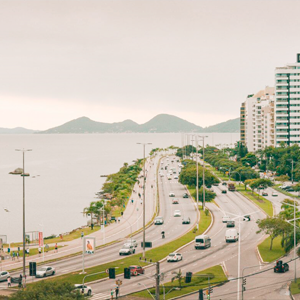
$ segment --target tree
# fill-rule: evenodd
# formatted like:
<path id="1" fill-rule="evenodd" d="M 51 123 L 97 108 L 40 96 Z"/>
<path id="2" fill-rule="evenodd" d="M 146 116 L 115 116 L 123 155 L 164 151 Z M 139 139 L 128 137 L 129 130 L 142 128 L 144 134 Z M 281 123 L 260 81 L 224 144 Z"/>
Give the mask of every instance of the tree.
<path id="1" fill-rule="evenodd" d="M 253 191 L 254 190 L 260 188 L 264 189 L 273 185 L 272 181 L 268 179 L 265 179 L 261 178 L 259 179 L 253 180 L 249 185 Z"/>
<path id="2" fill-rule="evenodd" d="M 257 159 L 256 155 L 255 154 L 250 152 L 251 153 L 247 153 L 241 160 L 241 162 L 244 166 L 248 166 L 252 167 L 256 165 Z"/>
<path id="3" fill-rule="evenodd" d="M 178 272 L 174 271 L 171 273 L 175 275 L 176 276 L 172 277 L 171 282 L 175 281 L 173 280 L 178 280 L 179 287 L 181 290 L 182 286 L 182 281 L 183 277 L 181 269 L 180 268 Z"/>
<path id="4" fill-rule="evenodd" d="M 248 179 L 244 181 L 245 191 L 247 190 L 247 185 L 249 185 L 256 179 Z"/>
<path id="5" fill-rule="evenodd" d="M 74 292 L 74 285 L 68 282 L 62 281 L 50 281 L 42 281 L 30 286 L 23 290 L 20 290 L 14 294 L 8 299 L 13 300 L 54 300 L 52 299 L 59 300 L 74 300 L 72 299 L 81 300 L 86 298 L 78 292 Z"/>
<path id="6" fill-rule="evenodd" d="M 294 191 L 297 191 L 299 196 L 300 188 L 300 183 L 297 183 L 297 184 L 293 186 Z"/>
<path id="7" fill-rule="evenodd" d="M 206 202 L 210 202 L 215 199 L 216 195 L 215 193 L 210 190 L 206 188 L 205 191 L 205 200 Z M 202 186 L 199 190 L 199 201 L 202 202 L 203 202 L 203 188 Z M 196 193 L 196 189 L 192 194 L 192 196 L 196 199 L 197 194 Z"/>
<path id="8" fill-rule="evenodd" d="M 264 233 L 269 235 L 271 239 L 270 248 L 270 250 L 272 250 L 273 242 L 274 239 L 281 234 L 282 226 L 283 225 L 282 222 L 286 222 L 279 217 L 277 216 L 275 217 L 267 217 L 266 219 L 258 220 L 257 222 L 259 229 L 257 232 L 257 233 L 264 232 Z"/>

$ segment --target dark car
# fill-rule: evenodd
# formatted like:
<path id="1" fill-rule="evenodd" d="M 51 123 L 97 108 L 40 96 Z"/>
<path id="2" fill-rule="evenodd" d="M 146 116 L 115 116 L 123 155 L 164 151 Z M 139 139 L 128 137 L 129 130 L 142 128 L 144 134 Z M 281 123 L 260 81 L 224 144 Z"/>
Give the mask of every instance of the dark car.
<path id="1" fill-rule="evenodd" d="M 227 190 L 222 190 L 222 193 L 225 194 L 227 193 Z"/>
<path id="2" fill-rule="evenodd" d="M 182 219 L 182 224 L 190 224 L 191 221 L 189 217 L 185 218 Z"/>
<path id="3" fill-rule="evenodd" d="M 222 185 L 226 186 L 228 184 L 226 182 L 222 182 Z"/>
<path id="4" fill-rule="evenodd" d="M 286 273 L 284 272 L 289 271 L 289 265 L 287 263 L 283 263 L 282 260 L 280 260 L 276 262 L 276 266 L 274 268 L 274 272 L 277 273 Z"/>
<path id="5" fill-rule="evenodd" d="M 262 196 L 268 196 L 268 193 L 266 192 L 262 192 Z"/>
<path id="6" fill-rule="evenodd" d="M 235 221 L 233 220 L 229 220 L 228 222 L 227 220 L 226 227 L 235 227 Z"/>
<path id="7" fill-rule="evenodd" d="M 135 265 L 133 265 L 129 267 L 131 275 L 132 276 L 136 276 L 142 274 L 144 274 L 145 271 L 144 270 L 141 266 Z"/>
<path id="8" fill-rule="evenodd" d="M 183 196 L 183 198 L 189 198 L 189 195 L 186 193 L 184 193 Z"/>

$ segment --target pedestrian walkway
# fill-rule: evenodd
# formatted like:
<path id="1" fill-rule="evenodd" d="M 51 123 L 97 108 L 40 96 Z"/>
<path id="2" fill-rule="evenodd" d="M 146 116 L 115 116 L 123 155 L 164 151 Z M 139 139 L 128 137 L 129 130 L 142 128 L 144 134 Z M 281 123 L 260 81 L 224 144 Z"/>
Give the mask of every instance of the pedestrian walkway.
<path id="1" fill-rule="evenodd" d="M 93 300 L 98 300 L 103 299 L 103 300 L 107 299 L 111 299 L 111 295 L 110 294 L 98 293 L 99 294 L 95 294 L 90 298 Z M 114 298 L 115 300 L 115 297 Z"/>

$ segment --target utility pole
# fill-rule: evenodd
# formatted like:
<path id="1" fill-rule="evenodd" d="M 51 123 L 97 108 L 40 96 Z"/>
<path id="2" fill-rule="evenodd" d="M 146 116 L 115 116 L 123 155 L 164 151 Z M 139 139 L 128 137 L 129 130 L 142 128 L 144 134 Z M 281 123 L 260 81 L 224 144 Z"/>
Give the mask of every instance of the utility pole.
<path id="1" fill-rule="evenodd" d="M 195 138 L 196 152 L 196 194 L 197 198 L 196 196 L 197 206 L 197 211 L 199 208 L 199 182 L 198 165 L 198 138 L 196 134 Z"/>
<path id="2" fill-rule="evenodd" d="M 160 284 L 160 263 L 158 262 L 156 262 L 156 277 L 155 275 L 156 281 L 156 286 L 155 291 L 156 289 L 155 295 L 155 299 L 158 300 L 160 299 L 160 288 L 159 290 Z"/>
<path id="3" fill-rule="evenodd" d="M 136 143 L 142 145 L 143 145 L 143 158 L 144 162 L 143 167 L 143 257 L 145 260 L 145 187 L 146 189 L 145 182 L 146 180 L 145 175 L 146 177 L 145 168 L 146 161 L 145 158 L 145 149 L 146 145 L 149 145 L 153 143 Z"/>
<path id="4" fill-rule="evenodd" d="M 203 143 L 202 147 L 203 145 L 203 152 L 202 156 L 203 162 L 203 173 L 202 177 L 203 176 L 202 180 L 203 182 L 202 186 L 203 190 L 203 212 L 205 209 L 205 161 L 204 163 L 205 155 L 205 138 L 208 136 L 200 136 L 202 139 Z"/>

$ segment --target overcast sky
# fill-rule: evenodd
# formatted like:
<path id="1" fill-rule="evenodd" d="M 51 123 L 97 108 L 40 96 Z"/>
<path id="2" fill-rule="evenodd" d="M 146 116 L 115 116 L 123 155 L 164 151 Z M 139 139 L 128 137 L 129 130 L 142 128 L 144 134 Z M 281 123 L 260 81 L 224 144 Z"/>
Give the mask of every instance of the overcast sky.
<path id="1" fill-rule="evenodd" d="M 207 126 L 239 116 L 240 103 L 250 94 L 255 93 L 267 85 L 274 86 L 274 68 L 296 61 L 296 53 L 300 53 L 300 1 L 243 1 L 212 0 L 204 1 L 177 0 L 165 1 L 144 0 L 134 1 L 121 0 L 95 1 L 84 0 L 32 1 L 0 1 L 0 127 L 12 128 L 19 126 L 40 130 L 56 126 L 82 116 L 86 116 L 96 121 L 113 122 L 131 119 L 141 124 L 160 113 L 173 114 L 201 126 Z"/>

